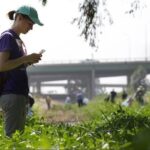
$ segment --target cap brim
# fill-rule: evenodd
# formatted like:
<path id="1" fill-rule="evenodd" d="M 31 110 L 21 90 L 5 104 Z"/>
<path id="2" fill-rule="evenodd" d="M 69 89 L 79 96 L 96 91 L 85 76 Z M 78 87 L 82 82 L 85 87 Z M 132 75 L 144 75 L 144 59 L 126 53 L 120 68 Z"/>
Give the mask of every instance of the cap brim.
<path id="1" fill-rule="evenodd" d="M 35 18 L 30 18 L 34 23 L 39 25 L 42 26 L 45 24 L 41 23 L 39 19 Z"/>

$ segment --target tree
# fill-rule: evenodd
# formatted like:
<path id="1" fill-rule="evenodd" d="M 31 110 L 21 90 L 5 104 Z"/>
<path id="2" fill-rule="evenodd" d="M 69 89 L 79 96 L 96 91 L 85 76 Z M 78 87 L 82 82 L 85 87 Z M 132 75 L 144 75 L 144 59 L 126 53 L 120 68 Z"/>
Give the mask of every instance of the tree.
<path id="1" fill-rule="evenodd" d="M 140 84 L 141 85 L 146 89 L 147 89 L 147 86 L 145 80 L 146 82 L 145 78 L 147 73 L 144 67 L 142 66 L 138 66 L 135 70 L 131 76 L 130 85 L 132 90 L 133 89 L 135 92 L 136 90 Z"/>
<path id="2" fill-rule="evenodd" d="M 77 25 L 81 31 L 81 36 L 83 36 L 86 41 L 88 41 L 90 46 L 93 47 L 98 47 L 97 40 L 98 42 L 98 34 L 101 34 L 102 32 L 102 27 L 105 26 L 105 21 L 107 20 L 110 25 L 114 22 L 111 15 L 109 10 L 107 8 L 107 3 L 109 3 L 109 0 L 82 0 L 84 1 L 79 4 L 79 8 L 80 16 L 75 18 L 74 18 L 72 23 L 77 23 Z M 145 4 L 143 4 L 142 0 L 129 0 L 129 6 L 130 4 L 129 10 L 126 10 L 125 14 L 134 14 L 137 10 L 142 9 L 145 7 Z M 48 1 L 49 0 L 39 0 L 42 1 L 43 6 L 44 4 L 45 6 Z"/>
<path id="3" fill-rule="evenodd" d="M 101 27 L 105 26 L 105 21 L 107 20 L 110 25 L 114 22 L 110 13 L 108 9 L 107 8 L 107 2 L 108 4 L 109 0 L 84 0 L 82 4 L 79 5 L 79 10 L 81 13 L 80 17 L 74 19 L 74 22 L 78 22 L 77 23 L 78 26 L 80 30 L 81 28 L 81 36 L 84 36 L 85 40 L 88 41 L 90 46 L 92 47 L 96 47 L 98 46 L 96 40 L 98 40 L 97 38 L 97 34 L 99 34 L 98 30 L 100 29 L 100 33 L 102 33 Z M 129 10 L 126 10 L 125 14 L 134 14 L 137 10 L 142 9 L 145 5 L 146 4 L 141 4 L 143 3 L 139 0 L 130 0 L 130 4 L 129 2 L 130 7 Z"/>

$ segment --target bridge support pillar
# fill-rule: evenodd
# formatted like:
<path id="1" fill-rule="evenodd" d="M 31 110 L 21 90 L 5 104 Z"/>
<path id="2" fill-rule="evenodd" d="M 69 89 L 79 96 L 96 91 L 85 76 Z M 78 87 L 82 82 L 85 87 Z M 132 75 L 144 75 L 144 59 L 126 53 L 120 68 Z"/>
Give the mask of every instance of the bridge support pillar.
<path id="1" fill-rule="evenodd" d="M 68 82 L 67 94 L 70 94 L 71 92 L 70 86 L 71 88 L 71 82 L 70 84 L 71 80 L 69 78 L 67 82 Z"/>
<path id="2" fill-rule="evenodd" d="M 41 94 L 41 82 L 39 81 L 35 83 L 37 84 L 36 88 L 37 87 L 36 93 L 37 91 L 37 94 Z"/>
<path id="3" fill-rule="evenodd" d="M 96 89 L 95 80 L 95 71 L 96 70 L 92 69 L 90 77 L 90 78 L 89 82 L 90 80 L 89 85 L 89 98 L 92 99 L 95 95 L 95 87 Z"/>

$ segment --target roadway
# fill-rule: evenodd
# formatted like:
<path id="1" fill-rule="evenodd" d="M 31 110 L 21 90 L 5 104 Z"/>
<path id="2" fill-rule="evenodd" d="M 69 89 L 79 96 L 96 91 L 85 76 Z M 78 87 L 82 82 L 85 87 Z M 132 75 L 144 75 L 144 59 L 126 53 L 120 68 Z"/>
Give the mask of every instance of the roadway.
<path id="1" fill-rule="evenodd" d="M 87 85 L 89 88 L 89 97 L 92 97 L 94 94 L 93 88 L 95 88 L 95 79 L 98 78 L 103 77 L 122 76 L 127 76 L 129 80 L 132 73 L 140 66 L 144 67 L 148 75 L 150 72 L 150 61 L 145 61 L 141 60 L 143 61 L 130 61 L 110 62 L 93 62 L 67 63 L 60 64 L 62 63 L 56 64 L 41 64 L 29 67 L 28 67 L 27 71 L 28 73 L 30 86 L 33 83 L 38 82 L 49 81 L 68 80 L 80 79 L 85 81 L 89 83 Z"/>

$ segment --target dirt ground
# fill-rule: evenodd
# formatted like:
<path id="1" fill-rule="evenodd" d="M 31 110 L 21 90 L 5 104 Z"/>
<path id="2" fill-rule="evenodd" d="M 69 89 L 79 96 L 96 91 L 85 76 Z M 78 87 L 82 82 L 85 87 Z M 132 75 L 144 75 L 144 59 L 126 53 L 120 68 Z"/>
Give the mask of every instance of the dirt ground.
<path id="1" fill-rule="evenodd" d="M 51 98 L 50 103 L 50 107 L 48 106 L 45 98 L 38 98 L 35 102 L 34 107 L 32 108 L 38 109 L 38 114 L 43 117 L 44 117 L 44 120 L 49 123 L 54 122 L 52 123 L 61 122 L 69 123 L 73 124 L 71 123 L 76 123 L 82 120 L 81 118 L 83 117 L 79 116 L 78 115 L 78 114 L 71 110 L 67 110 L 62 106 L 66 105 L 64 103 L 57 100 L 52 100 Z"/>

